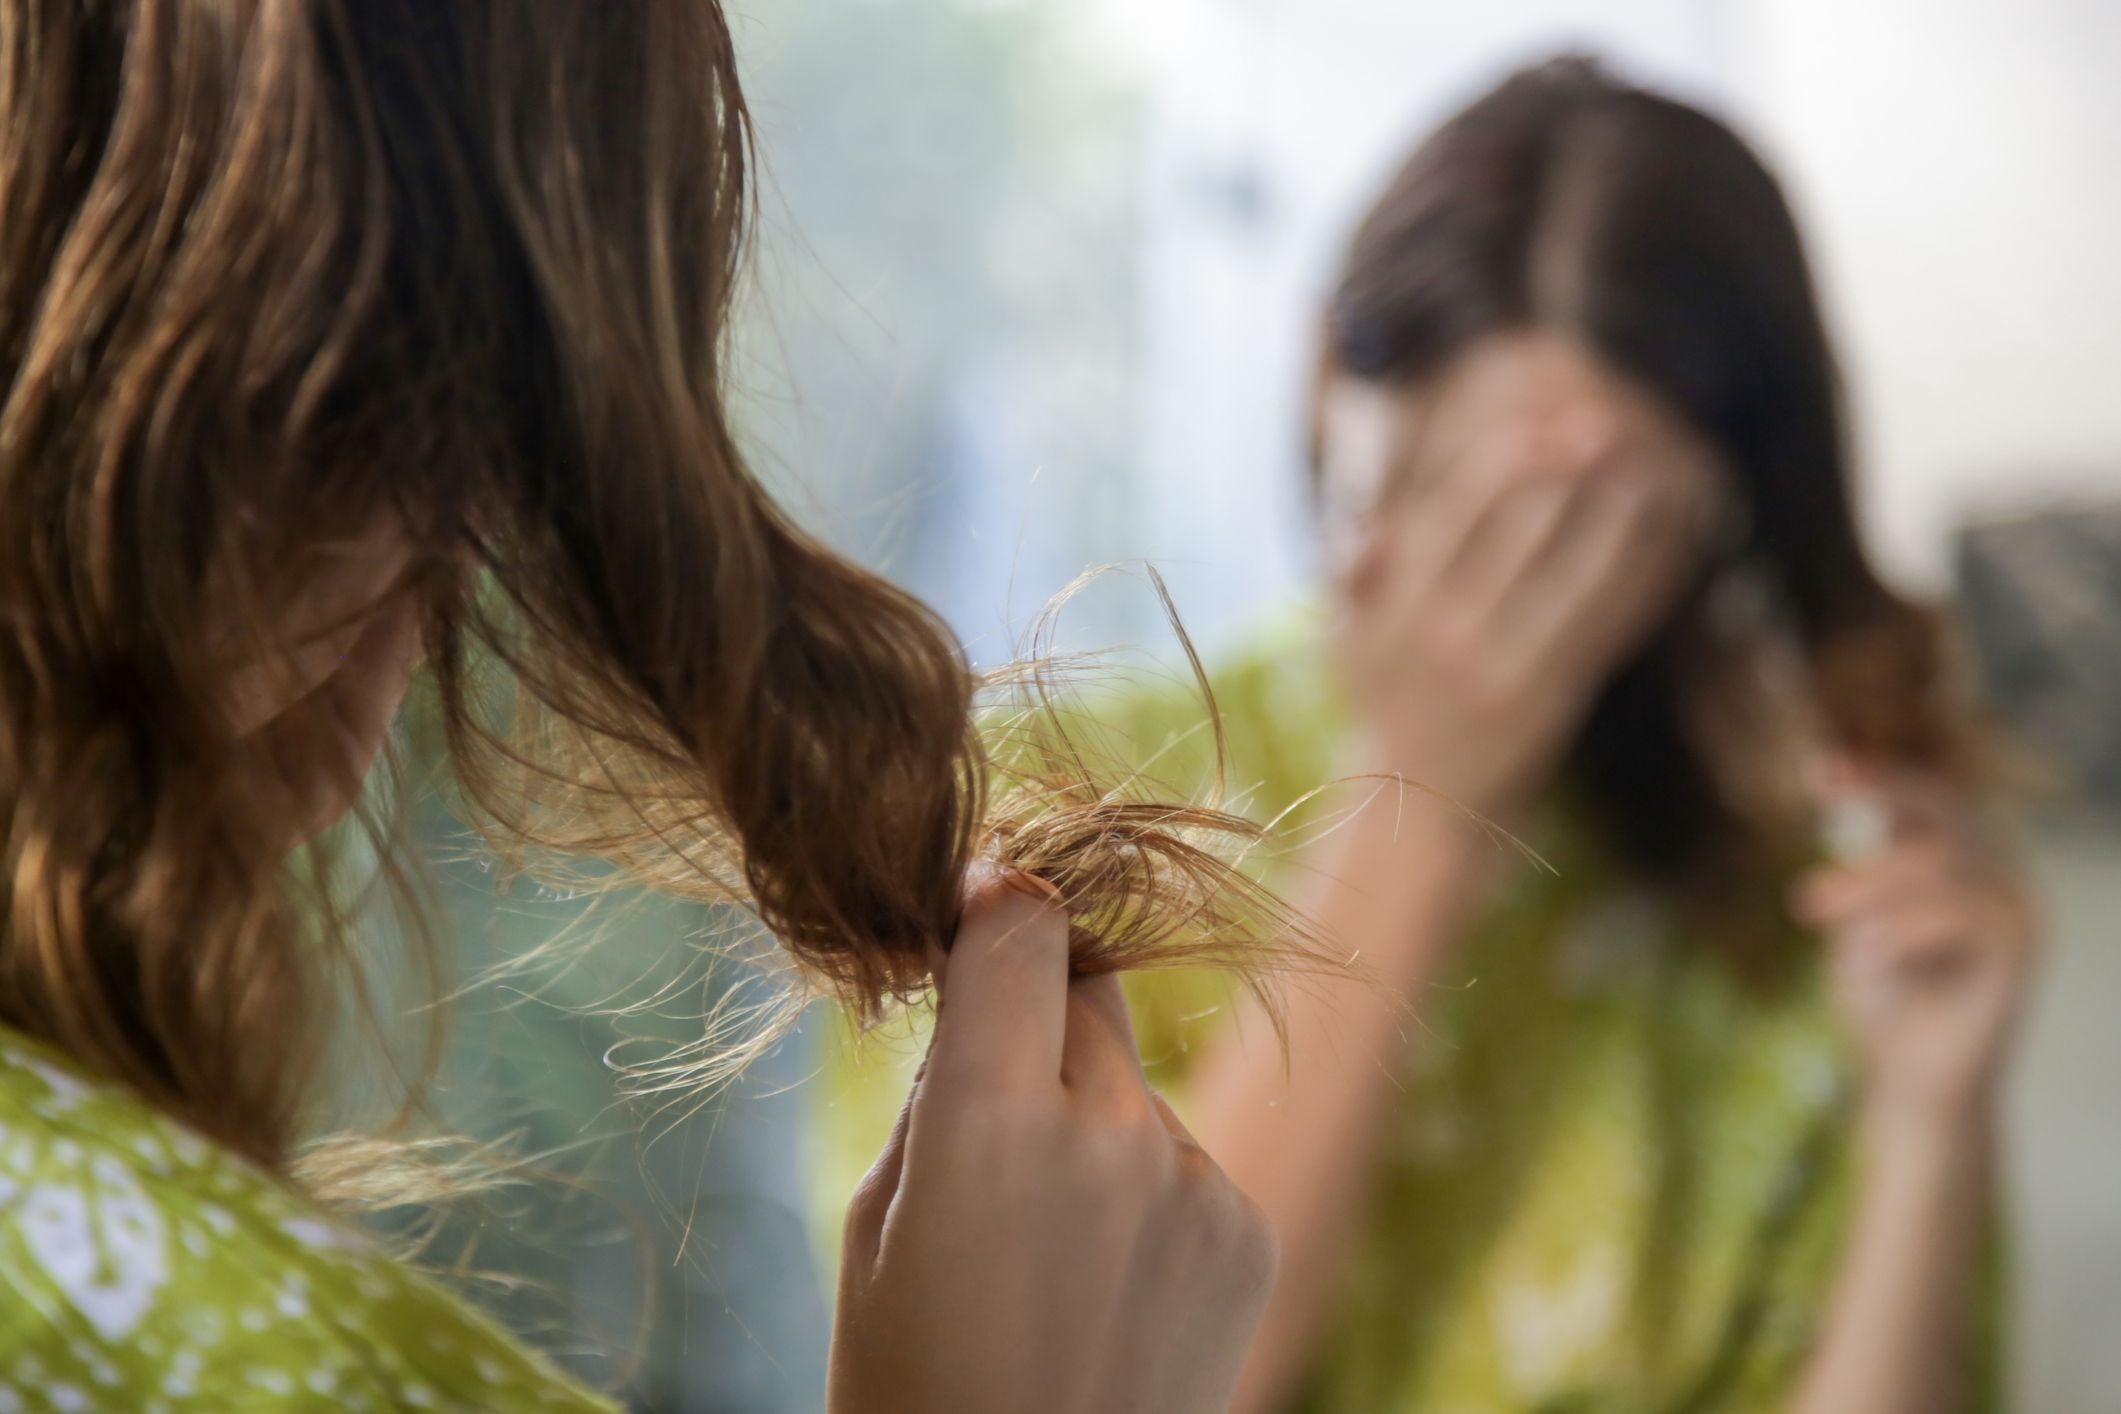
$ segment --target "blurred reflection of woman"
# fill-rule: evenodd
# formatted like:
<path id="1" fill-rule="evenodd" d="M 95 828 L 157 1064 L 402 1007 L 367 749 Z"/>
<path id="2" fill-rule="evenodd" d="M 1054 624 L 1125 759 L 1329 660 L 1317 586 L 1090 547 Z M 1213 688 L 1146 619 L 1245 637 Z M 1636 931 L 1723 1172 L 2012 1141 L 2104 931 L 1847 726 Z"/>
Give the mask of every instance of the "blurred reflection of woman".
<path id="1" fill-rule="evenodd" d="M 1169 987 L 1145 1046 L 1196 1061 L 1186 1079 L 1195 1131 L 1279 1227 L 1284 1274 L 1237 1407 L 1348 1410 L 1946 1410 L 1994 1401 L 1993 1286 L 1982 1274 L 1996 1083 L 2035 942 L 2025 895 L 1971 811 L 1968 730 L 1943 689 L 1937 627 L 1877 579 L 1857 539 L 1834 370 L 1797 233 L 1774 180 L 1734 134 L 1701 113 L 1567 60 L 1518 74 L 1444 126 L 1400 170 L 1358 230 L 1326 315 L 1315 466 L 1335 611 L 1269 635 L 1217 677 L 1236 780 L 1269 812 L 1328 776 L 1401 775 L 1520 833 L 1553 869 L 1523 863 L 1415 792 L 1334 815 L 1304 863 L 1316 916 L 1386 984 L 1311 988 L 1293 1000 L 1290 1065 L 1258 1026 L 1218 1029 L 1216 1009 Z M 1187 774 L 1200 739 L 1166 731 L 1153 705 L 1136 719 L 1159 774 Z M 1819 821 L 1862 835 L 1823 863 Z"/>

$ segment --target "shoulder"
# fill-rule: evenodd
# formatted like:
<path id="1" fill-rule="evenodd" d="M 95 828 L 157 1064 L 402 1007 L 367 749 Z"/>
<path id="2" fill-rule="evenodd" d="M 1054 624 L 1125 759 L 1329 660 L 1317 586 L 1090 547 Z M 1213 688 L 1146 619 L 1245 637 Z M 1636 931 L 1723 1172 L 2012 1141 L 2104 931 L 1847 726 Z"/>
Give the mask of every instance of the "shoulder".
<path id="1" fill-rule="evenodd" d="M 601 1409 L 437 1286 L 390 1258 L 357 1229 L 325 1215 L 267 1175 L 189 1132 L 128 1093 L 88 1079 L 35 1043 L 0 1031 L 0 1291 L 0 1408 L 96 1409 L 275 1408 L 306 1399 L 348 1409 L 491 1407 L 507 1388 L 521 1391 L 502 1407 Z"/>

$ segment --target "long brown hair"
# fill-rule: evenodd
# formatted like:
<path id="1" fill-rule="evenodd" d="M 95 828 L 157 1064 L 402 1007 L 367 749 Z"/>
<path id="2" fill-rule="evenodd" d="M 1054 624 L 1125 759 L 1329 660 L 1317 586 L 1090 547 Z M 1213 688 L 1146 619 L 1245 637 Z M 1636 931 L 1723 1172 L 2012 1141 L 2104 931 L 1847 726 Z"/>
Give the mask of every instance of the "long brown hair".
<path id="1" fill-rule="evenodd" d="M 708 0 L 7 0 L 0 10 L 0 909 L 0 1022 L 42 1036 L 267 1166 L 285 1167 L 351 947 L 325 848 L 289 866 L 301 801 L 273 785 L 272 752 L 231 734 L 221 696 L 231 667 L 290 650 L 281 606 L 324 546 L 382 524 L 410 550 L 396 593 L 415 594 L 465 809 L 533 867 L 578 850 L 621 866 L 606 875 L 749 904 L 811 975 L 865 1008 L 923 985 L 927 948 L 948 945 L 967 861 L 987 853 L 1053 880 L 1077 917 L 1077 966 L 1110 969 L 1162 953 L 1246 956 L 1236 909 L 1272 928 L 1275 908 L 1198 846 L 1242 821 L 1098 786 L 1063 738 L 997 762 L 974 726 L 976 684 L 958 645 L 926 607 L 805 536 L 747 475 L 721 401 L 723 338 L 748 221 L 750 135 L 724 15 Z M 327 712 L 295 713 L 298 757 L 330 750 Z"/>
<path id="2" fill-rule="evenodd" d="M 1773 176 L 1730 128 L 1692 107 L 1613 79 L 1590 60 L 1567 57 L 1518 72 L 1443 124 L 1392 178 L 1356 231 L 1325 315 L 1325 371 L 1415 388 L 1484 335 L 1537 328 L 1565 331 L 1660 397 L 1724 455 L 1739 503 L 1738 534 L 1710 575 L 1741 572 L 1757 579 L 1800 652 L 1825 733 L 1841 746 L 1910 764 L 1961 769 L 1966 736 L 1943 692 L 1944 654 L 1934 618 L 1888 589 L 1867 560 L 1852 511 L 1847 430 L 1835 367 L 1796 224 Z M 1660 881 L 1712 878 L 1761 862 L 1774 825 L 1734 798 L 1698 720 L 1703 699 L 1735 704 L 1728 676 L 1757 667 L 1718 646 L 1708 580 L 1604 687 L 1574 745 L 1563 774 L 1629 865 Z M 1723 749 L 1757 752 L 1760 742 L 1736 741 Z"/>

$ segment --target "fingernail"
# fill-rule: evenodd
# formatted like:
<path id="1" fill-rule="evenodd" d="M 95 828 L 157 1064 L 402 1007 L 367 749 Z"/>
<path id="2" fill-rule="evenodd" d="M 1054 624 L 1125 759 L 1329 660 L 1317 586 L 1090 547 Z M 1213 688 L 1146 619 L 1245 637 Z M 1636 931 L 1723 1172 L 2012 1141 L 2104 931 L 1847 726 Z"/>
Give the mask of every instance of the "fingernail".
<path id="1" fill-rule="evenodd" d="M 1047 879 L 1019 870 L 1008 870 L 1009 887 L 1018 888 L 1028 894 L 1041 896 L 1056 905 L 1064 905 L 1065 899 L 1059 887 Z"/>
<path id="2" fill-rule="evenodd" d="M 963 878 L 963 886 L 968 893 L 988 883 L 997 881 L 1008 872 L 1000 863 L 981 856 L 970 861 L 966 867 Z"/>
<path id="3" fill-rule="evenodd" d="M 1820 831 L 1824 848 L 1836 859 L 1844 861 L 1860 860 L 1879 851 L 1891 840 L 1892 821 L 1882 805 L 1870 796 L 1844 793 L 1831 796 L 1821 814 Z"/>
<path id="4" fill-rule="evenodd" d="M 1047 898 L 1058 904 L 1064 902 L 1061 890 L 1052 882 L 1002 862 L 986 858 L 976 858 L 968 864 L 964 877 L 964 891 L 969 894 L 991 884 L 997 883 L 1024 893 Z"/>

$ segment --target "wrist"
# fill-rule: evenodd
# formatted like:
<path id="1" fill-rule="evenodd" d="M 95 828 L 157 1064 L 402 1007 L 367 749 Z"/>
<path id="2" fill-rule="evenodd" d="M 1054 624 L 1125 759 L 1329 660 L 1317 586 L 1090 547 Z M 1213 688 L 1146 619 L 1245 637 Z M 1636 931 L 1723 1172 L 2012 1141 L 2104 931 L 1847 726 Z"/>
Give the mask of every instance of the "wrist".
<path id="1" fill-rule="evenodd" d="M 1995 1105 L 1986 1090 L 1954 1098 L 1872 1095 L 1865 1098 L 1858 1115 L 1857 1132 L 1861 1148 L 1874 1161 L 1950 1161 L 1985 1157 L 1991 1150 L 1995 1128 Z"/>
<path id="2" fill-rule="evenodd" d="M 1411 881 L 1463 875 L 1486 876 L 1492 861 L 1508 851 L 1496 830 L 1513 831 L 1520 812 L 1502 818 L 1410 773 L 1374 765 L 1356 757 L 1341 768 L 1347 807 L 1354 811 L 1332 852 L 1357 866 L 1374 881 L 1397 875 Z"/>
<path id="3" fill-rule="evenodd" d="M 1518 784 L 1475 762 L 1439 760 L 1436 753 L 1416 750 L 1381 732 L 1365 731 L 1355 739 L 1344 759 L 1342 776 L 1361 778 L 1387 791 L 1386 801 L 1396 779 L 1408 819 L 1433 821 L 1447 828 L 1469 828 L 1479 832 L 1484 824 L 1513 830 L 1527 812 L 1538 782 Z"/>
<path id="4" fill-rule="evenodd" d="M 1514 855 L 1490 823 L 1411 785 L 1397 791 L 1390 777 L 1370 777 L 1346 785 L 1348 816 L 1318 838 L 1304 864 L 1315 890 L 1303 905 L 1326 934 L 1359 958 L 1363 969 L 1391 995 L 1405 995 L 1455 939 Z"/>

